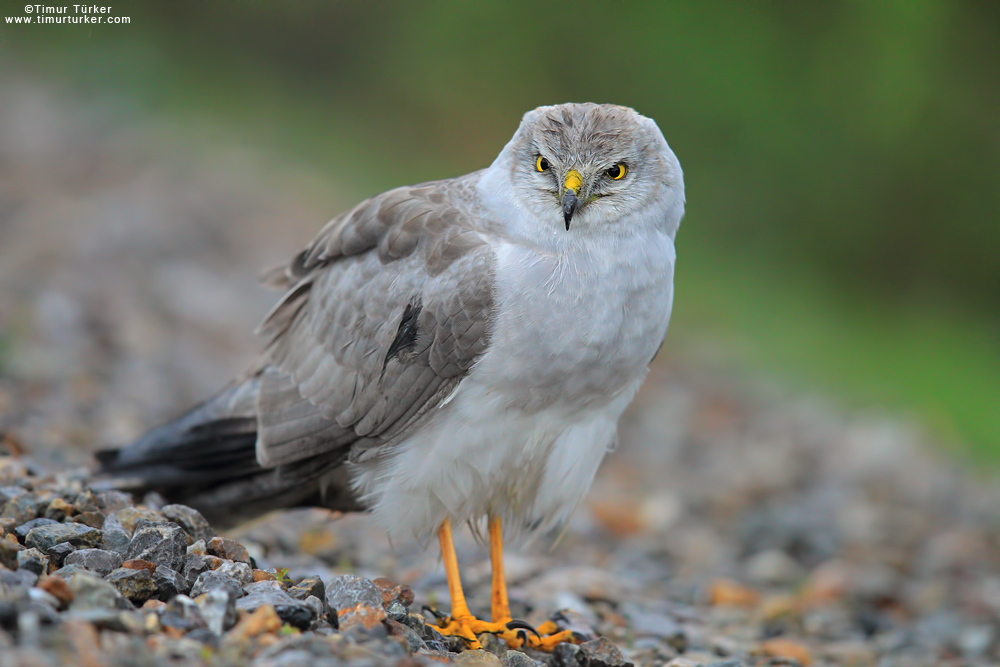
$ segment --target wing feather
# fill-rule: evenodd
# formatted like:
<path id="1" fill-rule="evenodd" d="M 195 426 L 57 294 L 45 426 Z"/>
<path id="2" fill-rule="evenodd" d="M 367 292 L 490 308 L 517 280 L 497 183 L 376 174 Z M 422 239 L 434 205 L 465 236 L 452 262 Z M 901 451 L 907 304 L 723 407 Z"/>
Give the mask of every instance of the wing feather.
<path id="1" fill-rule="evenodd" d="M 258 402 L 257 458 L 264 466 L 284 466 L 341 449 L 354 460 L 363 460 L 400 439 L 452 391 L 488 347 L 494 304 L 494 256 L 480 231 L 482 223 L 455 204 L 470 185 L 458 180 L 397 189 L 366 201 L 329 223 L 310 245 L 282 270 L 269 271 L 268 280 L 290 288 L 258 329 L 268 340 L 266 370 L 262 372 Z M 417 313 L 404 347 L 393 349 L 401 324 L 413 312 Z"/>

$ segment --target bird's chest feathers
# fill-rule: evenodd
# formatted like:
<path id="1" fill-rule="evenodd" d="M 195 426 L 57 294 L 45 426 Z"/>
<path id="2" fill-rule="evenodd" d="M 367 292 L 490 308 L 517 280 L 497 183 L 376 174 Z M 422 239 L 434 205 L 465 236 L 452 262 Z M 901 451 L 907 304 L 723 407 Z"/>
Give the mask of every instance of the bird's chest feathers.
<path id="1" fill-rule="evenodd" d="M 557 253 L 540 253 L 511 243 L 498 250 L 498 317 L 493 337 L 496 361 L 500 362 L 494 372 L 522 385 L 528 377 L 536 399 L 544 404 L 556 399 L 589 402 L 600 396 L 609 397 L 629 384 L 644 371 L 665 334 L 671 309 L 674 255 L 672 241 L 663 234 L 652 238 L 582 242 Z"/>

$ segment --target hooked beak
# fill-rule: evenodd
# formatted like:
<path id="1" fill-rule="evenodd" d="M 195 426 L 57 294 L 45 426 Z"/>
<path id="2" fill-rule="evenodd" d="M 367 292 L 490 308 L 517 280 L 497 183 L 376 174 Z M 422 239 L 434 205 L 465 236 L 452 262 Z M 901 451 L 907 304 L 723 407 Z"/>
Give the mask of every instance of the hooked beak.
<path id="1" fill-rule="evenodd" d="M 579 203 L 578 195 L 582 184 L 582 178 L 578 171 L 574 169 L 567 173 L 564 183 L 564 191 L 561 202 L 566 228 L 569 232 L 571 220 L 578 207 Z"/>

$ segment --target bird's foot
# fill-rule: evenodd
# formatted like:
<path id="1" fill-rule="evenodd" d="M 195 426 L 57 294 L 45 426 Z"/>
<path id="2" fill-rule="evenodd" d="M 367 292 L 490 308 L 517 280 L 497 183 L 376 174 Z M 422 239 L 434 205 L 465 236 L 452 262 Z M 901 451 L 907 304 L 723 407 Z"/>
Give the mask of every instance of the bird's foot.
<path id="1" fill-rule="evenodd" d="M 543 651 L 551 651 L 560 643 L 567 642 L 578 643 L 585 638 L 569 630 L 560 631 L 554 622 L 548 621 L 536 629 L 524 622 L 511 619 L 497 622 L 487 622 L 470 615 L 455 618 L 449 617 L 439 618 L 440 625 L 431 626 L 443 636 L 457 636 L 464 640 L 468 648 L 475 650 L 481 648 L 477 635 L 485 633 L 493 634 L 504 640 L 511 649 L 517 649 L 524 646 Z"/>
<path id="2" fill-rule="evenodd" d="M 494 623 L 481 620 L 471 615 L 454 617 L 447 616 L 438 618 L 438 624 L 430 626 L 442 635 L 458 637 L 464 640 L 468 648 L 475 650 L 481 648 L 477 636 L 484 633 L 500 635 L 507 630 L 506 625 L 502 623 Z"/>

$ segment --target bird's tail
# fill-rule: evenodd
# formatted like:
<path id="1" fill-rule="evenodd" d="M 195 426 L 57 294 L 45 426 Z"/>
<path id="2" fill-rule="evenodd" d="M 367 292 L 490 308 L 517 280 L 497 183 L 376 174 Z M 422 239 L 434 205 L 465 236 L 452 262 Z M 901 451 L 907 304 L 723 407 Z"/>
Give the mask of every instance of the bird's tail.
<path id="1" fill-rule="evenodd" d="M 263 469 L 256 460 L 258 378 L 254 377 L 230 385 L 213 397 L 174 420 L 151 431 L 135 442 L 122 448 L 96 452 L 103 485 L 134 492 L 156 491 L 169 500 L 196 508 L 213 523 L 221 527 L 230 526 L 274 509 L 310 505 L 323 505 L 353 509 L 347 501 L 329 496 L 330 489 L 349 489 L 348 481 L 335 479 L 346 474 L 338 462 L 314 461 L 307 474 L 285 474 L 279 469 Z"/>

